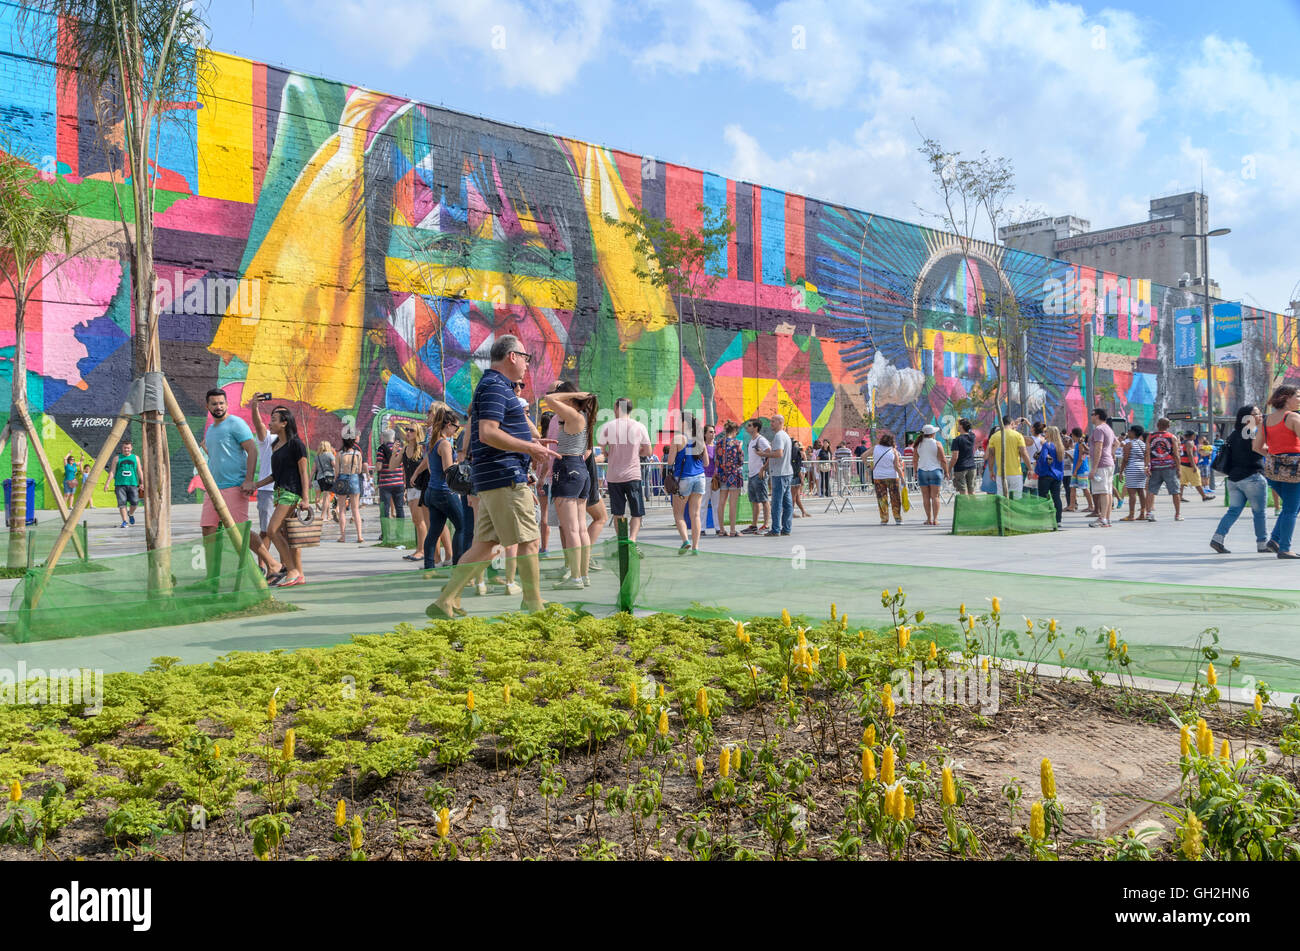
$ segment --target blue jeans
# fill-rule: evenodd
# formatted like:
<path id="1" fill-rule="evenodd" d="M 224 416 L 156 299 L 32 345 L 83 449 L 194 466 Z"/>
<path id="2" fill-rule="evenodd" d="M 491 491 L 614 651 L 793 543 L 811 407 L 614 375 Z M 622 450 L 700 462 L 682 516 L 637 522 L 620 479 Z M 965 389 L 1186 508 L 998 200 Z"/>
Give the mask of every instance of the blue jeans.
<path id="1" fill-rule="evenodd" d="M 786 534 L 791 533 L 792 529 L 793 507 L 792 503 L 791 482 L 792 477 L 788 475 L 783 476 L 773 475 L 771 481 L 772 499 L 771 504 L 772 514 L 772 530 Z"/>
<path id="2" fill-rule="evenodd" d="M 448 521 L 452 524 L 452 541 L 453 563 L 458 562 L 466 547 L 466 527 L 469 520 L 461 502 L 461 497 L 444 488 L 426 488 L 423 497 L 423 504 L 429 509 L 430 523 L 426 536 L 424 548 L 424 568 L 429 569 L 435 567 L 437 543 Z"/>
<path id="3" fill-rule="evenodd" d="M 1297 514 L 1300 510 L 1300 483 L 1280 482 L 1269 480 L 1268 484 L 1281 500 L 1282 507 L 1274 526 L 1271 538 L 1278 546 L 1280 551 L 1290 552 Z"/>
<path id="4" fill-rule="evenodd" d="M 1267 488 L 1267 482 L 1260 473 L 1239 481 L 1224 480 L 1229 500 L 1229 507 L 1221 519 L 1213 538 L 1221 544 L 1247 504 L 1249 503 L 1252 513 L 1257 544 L 1266 541 L 1266 526 L 1265 515 Z"/>

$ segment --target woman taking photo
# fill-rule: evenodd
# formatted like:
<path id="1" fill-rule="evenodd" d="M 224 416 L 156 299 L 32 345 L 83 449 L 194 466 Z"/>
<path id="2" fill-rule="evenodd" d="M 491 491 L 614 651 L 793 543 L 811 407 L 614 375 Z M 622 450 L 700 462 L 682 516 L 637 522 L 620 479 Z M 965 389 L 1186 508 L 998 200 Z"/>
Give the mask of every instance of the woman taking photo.
<path id="1" fill-rule="evenodd" d="M 947 462 L 942 446 L 935 437 L 938 428 L 927 423 L 923 428 L 915 447 L 915 455 L 917 471 L 917 480 L 920 487 L 926 519 L 924 524 L 937 526 L 940 509 L 940 491 Z"/>
<path id="2" fill-rule="evenodd" d="M 1230 553 L 1224 543 L 1227 535 L 1248 503 L 1251 507 L 1258 553 L 1270 551 L 1267 542 L 1265 509 L 1268 485 L 1263 473 L 1265 457 L 1253 449 L 1253 442 L 1260 410 L 1254 406 L 1243 406 L 1237 411 L 1235 424 L 1219 451 L 1219 471 L 1226 473 L 1225 488 L 1229 503 L 1228 509 L 1222 517 L 1210 542 L 1210 548 L 1222 554 Z"/>
<path id="3" fill-rule="evenodd" d="M 698 425 L 693 415 L 685 412 L 682 417 L 683 430 L 674 434 L 668 449 L 668 464 L 678 481 L 678 491 L 672 499 L 675 524 L 682 542 L 678 554 L 692 553 L 697 555 L 702 526 L 701 506 L 705 490 L 704 462 L 705 448 L 700 437 Z M 684 513 L 689 512 L 691 521 L 689 541 Z"/>
<path id="4" fill-rule="evenodd" d="M 286 518 L 299 512 L 312 513 L 305 496 L 308 481 L 307 448 L 298 435 L 296 423 L 290 409 L 279 405 L 272 411 L 268 425 L 271 432 L 277 437 L 272 445 L 271 475 L 260 481 L 257 486 L 274 484 L 273 500 L 275 507 L 268 526 L 268 535 L 277 548 L 283 568 L 268 579 L 268 584 L 282 587 L 300 585 L 306 582 L 302 572 L 301 551 L 290 544 L 285 528 Z"/>
<path id="5" fill-rule="evenodd" d="M 1266 416 L 1254 415 L 1253 420 L 1256 430 L 1253 440 L 1254 452 L 1266 454 L 1264 473 L 1269 485 L 1281 501 L 1281 509 L 1266 547 L 1283 559 L 1297 559 L 1300 555 L 1291 550 L 1297 514 L 1300 510 L 1300 390 L 1293 386 L 1283 385 L 1276 388 L 1269 400 L 1269 411 Z"/>
<path id="6" fill-rule="evenodd" d="M 362 457 L 355 438 L 351 436 L 345 436 L 342 441 L 342 447 L 337 459 L 337 467 L 333 485 L 333 491 L 337 499 L 336 511 L 340 533 L 339 542 L 345 542 L 345 530 L 347 511 L 351 510 L 358 544 L 364 543 L 360 506 L 363 466 Z"/>
<path id="7" fill-rule="evenodd" d="M 720 479 L 718 488 L 713 487 L 716 474 L 716 458 L 717 446 L 715 442 L 716 427 L 711 424 L 705 424 L 703 432 L 703 440 L 706 452 L 705 467 L 704 472 L 706 484 L 705 491 L 705 500 L 702 504 L 701 509 L 706 512 L 711 508 L 715 525 L 715 535 L 720 536 L 726 535 L 722 525 L 722 518 L 720 506 Z"/>
<path id="8" fill-rule="evenodd" d="M 1057 529 L 1061 527 L 1063 507 L 1061 491 L 1068 452 L 1058 426 L 1047 426 L 1044 432 L 1044 440 L 1035 459 L 1035 469 L 1037 476 L 1037 493 L 1040 498 L 1051 498 L 1055 511 Z"/>
<path id="9" fill-rule="evenodd" d="M 561 457 L 553 463 L 551 497 L 556 507 L 564 556 L 570 576 L 554 586 L 560 590 L 579 590 L 589 585 L 583 574 L 582 556 L 587 540 L 582 521 L 590 478 L 585 458 L 591 449 L 598 402 L 593 394 L 574 390 L 571 384 L 558 383 L 545 398 L 546 406 L 554 412 L 559 425 L 556 440 L 556 450 Z"/>
<path id="10" fill-rule="evenodd" d="M 739 495 L 744 482 L 743 472 L 744 454 L 738 437 L 739 425 L 731 420 L 724 422 L 722 437 L 715 452 L 716 472 L 720 487 L 718 491 L 719 504 L 716 511 L 717 525 L 722 528 L 722 512 L 727 512 L 731 530 L 724 533 L 730 537 L 738 537 L 736 523 Z M 794 482 L 797 492 L 798 480 Z"/>
<path id="11" fill-rule="evenodd" d="M 413 551 L 403 556 L 404 560 L 412 561 L 423 560 L 429 523 L 429 514 L 422 501 L 424 490 L 428 481 L 428 468 L 425 462 L 424 433 L 421 424 L 407 424 L 403 429 L 404 444 L 402 454 L 402 462 L 405 490 L 405 496 L 416 532 L 415 546 Z"/>
<path id="12" fill-rule="evenodd" d="M 904 481 L 904 470 L 902 458 L 896 447 L 893 435 L 889 433 L 882 433 L 879 438 L 878 445 L 873 454 L 872 472 L 873 476 L 873 488 L 875 493 L 882 525 L 889 525 L 889 511 L 891 507 L 896 524 L 902 525 L 901 494 L 901 487 Z"/>

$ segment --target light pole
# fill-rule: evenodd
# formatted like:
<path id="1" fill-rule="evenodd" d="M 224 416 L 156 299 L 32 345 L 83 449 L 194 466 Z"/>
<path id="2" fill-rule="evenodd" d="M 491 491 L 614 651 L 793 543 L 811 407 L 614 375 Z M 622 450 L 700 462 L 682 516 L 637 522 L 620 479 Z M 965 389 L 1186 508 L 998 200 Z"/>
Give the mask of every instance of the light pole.
<path id="1" fill-rule="evenodd" d="M 1204 358 L 1207 381 L 1207 414 L 1209 439 L 1213 440 L 1215 435 L 1215 418 L 1213 388 L 1214 345 L 1213 338 L 1213 318 L 1211 309 L 1209 289 L 1208 238 L 1230 234 L 1231 228 L 1220 228 L 1204 233 L 1194 233 L 1181 235 L 1183 240 L 1201 240 L 1201 277 L 1203 292 L 1203 325 L 1205 329 Z M 1214 470 L 1211 466 L 1210 475 L 1210 489 L 1215 487 Z"/>

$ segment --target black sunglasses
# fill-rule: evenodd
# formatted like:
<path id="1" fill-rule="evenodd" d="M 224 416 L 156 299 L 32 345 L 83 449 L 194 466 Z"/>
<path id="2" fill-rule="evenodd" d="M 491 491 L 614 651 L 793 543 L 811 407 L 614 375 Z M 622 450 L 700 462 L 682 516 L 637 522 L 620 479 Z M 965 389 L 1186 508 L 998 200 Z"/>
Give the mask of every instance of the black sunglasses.
<path id="1" fill-rule="evenodd" d="M 531 364 L 531 354 L 523 351 L 511 351 L 510 353 L 513 355 L 519 355 L 524 357 L 526 364 Z"/>

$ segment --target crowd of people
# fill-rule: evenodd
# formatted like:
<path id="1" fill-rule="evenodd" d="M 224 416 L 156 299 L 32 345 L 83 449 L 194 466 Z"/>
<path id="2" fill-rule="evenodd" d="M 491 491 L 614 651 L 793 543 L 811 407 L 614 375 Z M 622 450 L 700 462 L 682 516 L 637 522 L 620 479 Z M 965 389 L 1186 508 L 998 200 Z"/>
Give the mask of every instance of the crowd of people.
<path id="1" fill-rule="evenodd" d="M 698 553 L 710 509 L 717 537 L 790 536 L 793 518 L 808 518 L 804 492 L 832 495 L 831 475 L 856 469 L 859 482 L 870 478 L 882 525 L 902 524 L 910 482 L 920 493 L 925 525 L 939 525 L 943 484 L 964 495 L 983 491 L 1018 498 L 1028 490 L 1051 501 L 1059 528 L 1064 513 L 1083 510 L 1093 528 L 1109 528 L 1116 521 L 1155 521 L 1160 490 L 1171 496 L 1174 519 L 1180 522 L 1188 488 L 1209 501 L 1199 467 L 1202 448 L 1193 432 L 1177 433 L 1163 417 L 1150 433 L 1135 423 L 1118 435 L 1105 408 L 1094 409 L 1087 430 L 1005 417 L 982 440 L 969 419 L 959 419 L 955 438 L 943 443 L 935 426 L 927 425 L 904 447 L 887 431 L 853 449 L 818 439 L 807 449 L 790 436 L 780 415 L 743 423 L 726 420 L 718 428 L 685 413 L 658 460 L 645 425 L 632 418 L 629 398 L 616 400 L 613 419 L 598 427 L 599 399 L 561 380 L 539 401 L 540 420 L 535 425 L 521 391 L 531 357 L 513 336 L 497 340 L 464 420 L 446 403 L 434 402 L 423 421 L 383 431 L 375 456 L 375 485 L 382 515 L 413 520 L 416 547 L 402 557 L 448 579 L 428 611 L 431 617 L 461 617 L 461 592 L 521 594 L 524 610 L 543 604 L 538 558 L 551 540 L 550 511 L 554 510 L 564 565 L 555 589 L 582 590 L 601 567 L 591 551 L 608 521 L 596 460 L 603 460 L 612 517 L 625 520 L 634 547 L 645 515 L 647 468 L 659 470 L 684 556 Z M 233 520 L 246 521 L 254 498 L 259 522 L 250 544 L 270 585 L 291 587 L 307 581 L 290 520 L 314 515 L 308 492 L 315 488 L 320 517 L 334 521 L 344 542 L 349 515 L 357 542 L 364 542 L 361 503 L 367 470 L 355 433 L 345 432 L 339 449 L 320 442 L 312 464 L 290 408 L 276 405 L 264 423 L 260 402 L 251 404 L 253 427 L 229 413 L 224 390 L 207 393 L 210 422 L 204 440 L 209 467 Z M 1223 476 L 1229 504 L 1209 544 L 1227 554 L 1226 537 L 1248 504 L 1252 512 L 1257 549 L 1289 560 L 1300 498 L 1300 393 L 1284 385 L 1273 393 L 1266 408 L 1243 406 L 1212 464 Z M 133 524 L 141 466 L 125 440 L 112 468 L 123 525 Z M 200 521 L 205 537 L 217 533 L 221 521 L 211 497 L 205 499 Z M 750 525 L 736 529 L 740 492 L 752 503 Z M 1279 509 L 1271 534 L 1265 534 L 1269 491 Z M 504 566 L 489 589 L 487 564 L 495 558 Z"/>

